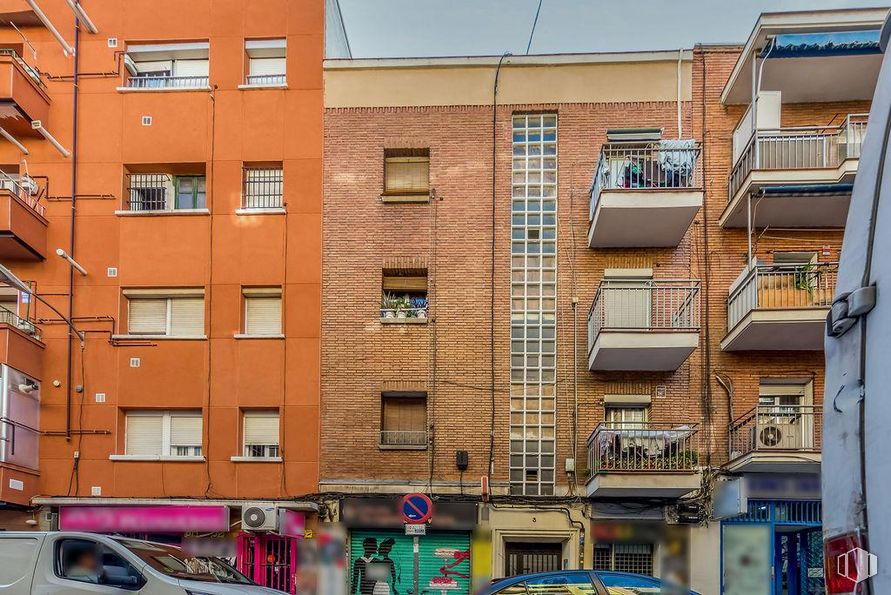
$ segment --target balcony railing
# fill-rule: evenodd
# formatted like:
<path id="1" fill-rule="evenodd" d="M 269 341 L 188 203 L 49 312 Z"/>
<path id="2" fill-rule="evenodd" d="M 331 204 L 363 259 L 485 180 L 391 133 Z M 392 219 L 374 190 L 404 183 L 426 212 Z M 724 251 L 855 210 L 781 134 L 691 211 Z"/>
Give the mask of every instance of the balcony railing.
<path id="1" fill-rule="evenodd" d="M 275 169 L 265 168 L 245 168 L 243 178 L 243 192 L 242 209 L 258 209 L 281 208 L 283 204 L 283 170 L 279 168 Z"/>
<path id="2" fill-rule="evenodd" d="M 394 431 L 382 430 L 380 433 L 380 445 L 385 446 L 414 447 L 427 446 L 427 432 L 422 430 L 418 431 Z"/>
<path id="3" fill-rule="evenodd" d="M 610 143 L 603 146 L 595 173 L 591 195 L 589 219 L 593 219 L 594 213 L 602 191 L 615 189 L 656 191 L 667 189 L 689 189 L 702 187 L 701 171 L 698 165 L 700 146 L 693 141 L 669 141 L 661 143 Z"/>
<path id="4" fill-rule="evenodd" d="M 733 200 L 752 170 L 784 170 L 836 168 L 847 159 L 859 158 L 867 123 L 867 114 L 850 114 L 840 126 L 784 128 L 777 130 L 758 130 L 753 133 L 738 159 L 730 175 L 728 200 Z"/>
<path id="5" fill-rule="evenodd" d="M 691 331 L 699 329 L 699 280 L 653 280 L 639 283 L 611 280 L 602 282 L 596 294 L 588 316 L 588 345 L 590 351 L 600 331 L 605 330 L 664 331 Z"/>
<path id="6" fill-rule="evenodd" d="M 6 324 L 14 327 L 31 336 L 39 339 L 40 334 L 37 326 L 30 321 L 22 318 L 10 311 L 4 308 L 0 308 L 0 324 Z"/>
<path id="7" fill-rule="evenodd" d="M 598 425 L 588 438 L 588 467 L 592 475 L 604 472 L 641 472 L 692 471 L 697 467 L 699 460 L 699 453 L 696 424 L 671 425 L 642 422 L 606 422 Z"/>
<path id="8" fill-rule="evenodd" d="M 35 84 L 42 88 L 46 88 L 40 77 L 40 73 L 33 67 L 29 65 L 20 57 L 16 51 L 8 48 L 0 49 L 0 56 L 5 56 L 10 58 L 30 77 Z"/>
<path id="9" fill-rule="evenodd" d="M 754 452 L 783 450 L 788 451 L 820 452 L 822 439 L 822 407 L 814 405 L 759 405 L 731 423 L 729 427 L 730 447 L 730 458 L 734 459 Z"/>
<path id="10" fill-rule="evenodd" d="M 776 310 L 818 308 L 831 306 L 837 279 L 838 263 L 820 263 L 818 264 L 784 265 L 758 265 L 752 268 L 746 276 L 729 295 L 727 304 L 728 312 L 728 330 L 732 329 L 750 312 L 755 309 Z"/>
<path id="11" fill-rule="evenodd" d="M 147 75 L 145 76 L 131 76 L 127 82 L 127 86 L 131 88 L 152 89 L 179 88 L 203 88 L 209 86 L 209 77 L 205 75 L 176 76 L 168 75 Z"/>
<path id="12" fill-rule="evenodd" d="M 264 86 L 267 85 L 284 85 L 286 82 L 286 74 L 266 74 L 264 75 L 249 75 L 245 78 L 248 85 Z"/>
<path id="13" fill-rule="evenodd" d="M 36 182 L 31 178 L 26 176 L 17 178 L 0 171 L 0 190 L 4 190 L 8 191 L 14 195 L 23 203 L 32 209 L 41 216 L 45 216 L 45 205 L 39 202 L 40 194 L 38 190 Z"/>

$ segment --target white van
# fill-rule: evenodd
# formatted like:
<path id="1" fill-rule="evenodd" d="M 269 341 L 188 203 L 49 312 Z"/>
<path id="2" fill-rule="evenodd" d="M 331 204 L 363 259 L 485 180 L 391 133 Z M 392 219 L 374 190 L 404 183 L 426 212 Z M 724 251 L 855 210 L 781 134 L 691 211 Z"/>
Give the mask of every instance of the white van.
<path id="1" fill-rule="evenodd" d="M 220 559 L 191 557 L 177 547 L 128 538 L 75 532 L 0 532 L 0 593 L 11 595 L 100 594 L 117 595 L 205 595 L 250 594 L 282 594 L 278 591 L 256 585 Z"/>

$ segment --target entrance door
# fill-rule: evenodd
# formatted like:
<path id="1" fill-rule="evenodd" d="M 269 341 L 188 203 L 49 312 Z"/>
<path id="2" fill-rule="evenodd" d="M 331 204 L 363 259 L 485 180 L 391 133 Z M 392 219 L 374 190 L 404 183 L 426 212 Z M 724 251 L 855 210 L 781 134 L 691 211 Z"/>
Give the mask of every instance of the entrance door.
<path id="1" fill-rule="evenodd" d="M 514 576 L 531 573 L 562 570 L 562 544 L 545 542 L 505 542 L 505 576 Z"/>

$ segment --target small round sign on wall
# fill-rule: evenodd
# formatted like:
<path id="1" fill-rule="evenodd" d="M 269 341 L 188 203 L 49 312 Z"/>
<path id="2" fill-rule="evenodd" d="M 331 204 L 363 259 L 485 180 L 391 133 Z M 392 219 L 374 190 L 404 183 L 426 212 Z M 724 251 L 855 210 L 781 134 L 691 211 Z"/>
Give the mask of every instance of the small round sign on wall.
<path id="1" fill-rule="evenodd" d="M 412 493 L 404 496 L 400 508 L 404 522 L 408 524 L 417 524 L 426 523 L 432 518 L 433 510 L 433 504 L 431 500 L 427 495 L 420 493 Z"/>

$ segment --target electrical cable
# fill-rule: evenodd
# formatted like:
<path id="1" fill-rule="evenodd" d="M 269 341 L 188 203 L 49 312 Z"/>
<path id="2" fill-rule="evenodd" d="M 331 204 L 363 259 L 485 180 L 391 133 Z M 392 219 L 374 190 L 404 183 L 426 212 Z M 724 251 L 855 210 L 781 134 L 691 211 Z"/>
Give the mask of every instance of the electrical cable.
<path id="1" fill-rule="evenodd" d="M 538 6 L 535 14 L 525 54 L 529 55 L 536 27 L 539 17 L 543 2 L 543 0 L 539 0 Z"/>

